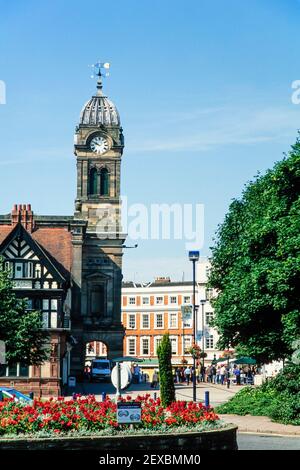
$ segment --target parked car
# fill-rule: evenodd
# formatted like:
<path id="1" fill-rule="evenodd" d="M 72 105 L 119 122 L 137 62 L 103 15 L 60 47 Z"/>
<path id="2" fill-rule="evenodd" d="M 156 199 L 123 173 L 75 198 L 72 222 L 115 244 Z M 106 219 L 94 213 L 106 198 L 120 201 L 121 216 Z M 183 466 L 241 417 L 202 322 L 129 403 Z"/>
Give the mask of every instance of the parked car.
<path id="1" fill-rule="evenodd" d="M 91 381 L 102 380 L 106 381 L 110 381 L 111 375 L 111 368 L 110 361 L 107 359 L 94 359 L 91 364 L 91 368 L 90 373 Z"/>
<path id="2" fill-rule="evenodd" d="M 0 387 L 0 393 L 2 394 L 3 398 L 12 398 L 17 402 L 24 402 L 29 404 L 33 401 L 29 396 L 24 394 L 13 388 L 7 387 Z"/>

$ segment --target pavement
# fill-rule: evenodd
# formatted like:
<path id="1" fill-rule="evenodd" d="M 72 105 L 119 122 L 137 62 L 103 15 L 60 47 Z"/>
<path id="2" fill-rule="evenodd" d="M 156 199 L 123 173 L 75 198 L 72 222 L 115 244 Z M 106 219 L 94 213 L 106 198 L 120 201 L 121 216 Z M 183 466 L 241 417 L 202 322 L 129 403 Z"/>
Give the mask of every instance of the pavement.
<path id="1" fill-rule="evenodd" d="M 227 423 L 237 424 L 239 433 L 259 434 L 277 436 L 293 436 L 300 439 L 300 426 L 286 425 L 272 422 L 270 418 L 262 416 L 254 416 L 248 415 L 244 416 L 228 414 L 224 415 L 219 414 L 220 418 Z M 210 405 L 214 407 L 228 401 L 232 397 L 244 386 L 240 386 L 232 385 L 229 389 L 227 386 L 205 383 L 201 383 L 197 385 L 197 401 L 204 402 L 205 391 L 209 391 Z M 103 383 L 89 383 L 77 384 L 76 389 L 72 391 L 83 395 L 94 394 L 99 401 L 102 396 L 102 392 L 112 396 L 115 394 L 115 389 L 111 383 Z M 138 395 L 142 395 L 149 393 L 152 397 L 159 396 L 159 389 L 152 389 L 149 383 L 141 383 L 139 384 L 132 384 L 121 394 L 126 395 L 130 395 L 133 399 Z M 192 400 L 193 393 L 193 389 L 191 385 L 179 384 L 175 385 L 177 400 Z M 72 395 L 71 389 L 68 395 Z"/>
<path id="2" fill-rule="evenodd" d="M 270 418 L 263 416 L 256 416 L 246 415 L 244 416 L 228 414 L 224 415 L 219 414 L 220 418 L 227 423 L 232 423 L 237 425 L 239 433 L 257 433 L 261 434 L 284 435 L 296 436 L 300 437 L 300 426 L 290 425 L 286 425 L 278 423 L 272 422 Z"/>

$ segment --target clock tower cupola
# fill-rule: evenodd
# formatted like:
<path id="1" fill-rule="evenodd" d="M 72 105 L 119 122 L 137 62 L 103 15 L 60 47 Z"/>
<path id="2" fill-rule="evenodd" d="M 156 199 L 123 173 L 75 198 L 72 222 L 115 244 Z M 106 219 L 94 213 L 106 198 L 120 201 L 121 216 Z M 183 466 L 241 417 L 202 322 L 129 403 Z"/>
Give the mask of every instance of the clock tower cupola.
<path id="1" fill-rule="evenodd" d="M 116 232 L 120 231 L 120 173 L 121 161 L 124 145 L 124 139 L 118 111 L 114 104 L 103 92 L 101 67 L 107 64 L 97 64 L 97 91 L 85 105 L 81 112 L 79 124 L 76 128 L 74 149 L 77 160 L 77 196 L 75 204 L 75 218 L 88 220 L 88 230 L 95 230 L 97 224 L 108 206 L 110 217 L 107 227 L 110 232 L 114 228 Z"/>

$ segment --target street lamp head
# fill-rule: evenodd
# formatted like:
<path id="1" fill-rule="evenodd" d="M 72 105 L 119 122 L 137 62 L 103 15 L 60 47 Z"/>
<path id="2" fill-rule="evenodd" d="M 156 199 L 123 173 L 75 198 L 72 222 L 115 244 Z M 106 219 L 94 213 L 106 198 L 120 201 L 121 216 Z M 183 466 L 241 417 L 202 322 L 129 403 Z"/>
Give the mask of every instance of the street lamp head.
<path id="1" fill-rule="evenodd" d="M 200 252 L 198 251 L 189 251 L 189 260 L 192 261 L 198 261 L 200 256 Z"/>

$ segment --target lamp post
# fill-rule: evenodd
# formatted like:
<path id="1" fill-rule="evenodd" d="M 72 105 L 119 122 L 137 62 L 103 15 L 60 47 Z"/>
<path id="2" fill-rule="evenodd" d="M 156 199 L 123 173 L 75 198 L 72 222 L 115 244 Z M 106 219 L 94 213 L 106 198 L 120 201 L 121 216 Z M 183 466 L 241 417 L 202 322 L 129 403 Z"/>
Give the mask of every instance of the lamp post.
<path id="1" fill-rule="evenodd" d="M 198 261 L 200 256 L 200 252 L 198 251 L 189 251 L 189 259 L 193 264 L 193 342 L 195 346 L 196 344 L 196 292 L 195 265 L 197 261 Z M 196 357 L 194 353 L 193 356 L 193 401 L 196 402 Z"/>
<path id="2" fill-rule="evenodd" d="M 204 306 L 206 302 L 206 300 L 204 299 L 200 301 L 202 309 L 202 364 L 204 368 L 205 360 L 205 342 L 204 327 L 205 329 L 204 322 Z"/>

